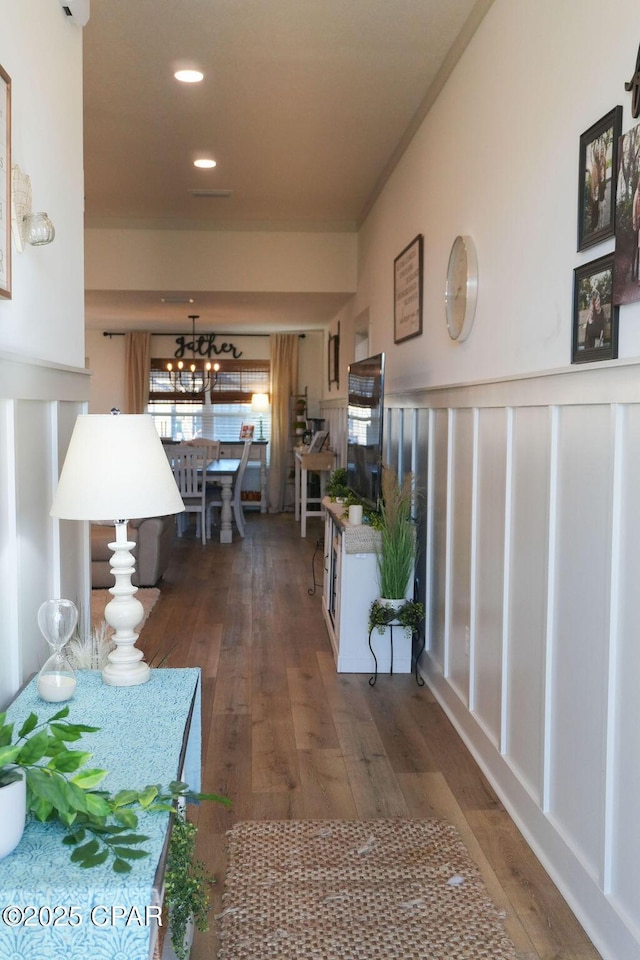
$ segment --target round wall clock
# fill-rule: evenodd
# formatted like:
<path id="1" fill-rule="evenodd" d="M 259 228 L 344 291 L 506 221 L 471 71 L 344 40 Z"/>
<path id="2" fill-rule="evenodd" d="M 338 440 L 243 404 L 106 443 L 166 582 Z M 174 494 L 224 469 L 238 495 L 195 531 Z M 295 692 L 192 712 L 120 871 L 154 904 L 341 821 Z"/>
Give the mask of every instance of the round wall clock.
<path id="1" fill-rule="evenodd" d="M 471 330 L 475 316 L 478 284 L 478 274 L 477 255 L 472 238 L 468 236 L 457 236 L 452 246 L 448 264 L 445 296 L 448 333 L 453 340 L 462 341 L 467 338 Z"/>

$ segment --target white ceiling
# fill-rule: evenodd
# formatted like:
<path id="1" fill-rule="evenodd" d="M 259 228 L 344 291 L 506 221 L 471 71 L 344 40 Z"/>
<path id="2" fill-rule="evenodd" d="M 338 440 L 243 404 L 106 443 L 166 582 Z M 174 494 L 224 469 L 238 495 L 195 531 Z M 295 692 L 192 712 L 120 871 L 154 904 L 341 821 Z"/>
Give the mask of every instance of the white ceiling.
<path id="1" fill-rule="evenodd" d="M 356 230 L 385 180 L 492 0 L 134 0 L 91 0 L 91 18 L 84 29 L 85 177 L 86 226 L 146 226 L 162 228 Z M 161 291 L 87 291 L 86 316 L 88 328 L 183 328 L 188 313 L 199 313 L 201 329 L 296 329 L 325 325 L 346 298 L 335 295 L 290 296 L 200 293 L 193 306 L 160 305 Z M 181 65 L 196 65 L 206 76 L 201 84 L 179 84 L 172 72 Z M 194 198 L 189 189 L 230 189 L 231 198 Z M 192 164 L 198 153 L 211 156 L 218 162 L 215 170 L 197 170 Z"/>

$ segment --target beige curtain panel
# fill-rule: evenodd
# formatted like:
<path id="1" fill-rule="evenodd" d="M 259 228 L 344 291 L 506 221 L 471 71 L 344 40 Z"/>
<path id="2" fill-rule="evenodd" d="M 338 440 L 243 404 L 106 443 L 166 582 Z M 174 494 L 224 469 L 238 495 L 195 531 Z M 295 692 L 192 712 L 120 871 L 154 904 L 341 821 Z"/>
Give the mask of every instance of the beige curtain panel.
<path id="1" fill-rule="evenodd" d="M 290 468 L 289 457 L 290 435 L 290 399 L 298 390 L 298 335 L 275 334 L 270 336 L 271 388 L 271 447 L 268 486 L 268 496 L 269 512 L 273 513 L 282 512 L 286 506 L 288 473 Z"/>
<path id="2" fill-rule="evenodd" d="M 127 412 L 131 414 L 141 414 L 146 412 L 148 400 L 151 359 L 151 334 L 143 332 L 127 332 L 125 336 L 125 364 L 126 404 Z"/>

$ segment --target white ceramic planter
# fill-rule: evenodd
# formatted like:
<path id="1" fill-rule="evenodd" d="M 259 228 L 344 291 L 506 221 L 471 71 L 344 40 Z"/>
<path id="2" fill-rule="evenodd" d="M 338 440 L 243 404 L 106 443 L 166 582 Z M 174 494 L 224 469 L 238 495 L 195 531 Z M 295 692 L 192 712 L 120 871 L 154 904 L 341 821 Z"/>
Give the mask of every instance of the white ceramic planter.
<path id="1" fill-rule="evenodd" d="M 405 598 L 398 599 L 384 598 L 378 598 L 378 603 L 382 606 L 392 610 L 397 611 L 402 608 L 407 601 Z"/>
<path id="2" fill-rule="evenodd" d="M 412 630 L 408 627 L 402 627 L 396 624 L 393 631 L 393 644 L 394 648 L 393 661 L 393 672 L 399 674 L 412 673 Z M 372 640 L 378 660 L 378 673 L 389 673 L 391 668 L 391 648 L 389 642 L 389 626 L 383 632 L 384 637 L 375 635 L 379 633 L 377 628 L 373 631 Z M 407 602 L 407 598 L 395 599 L 378 597 L 379 605 L 397 613 Z"/>
<path id="3" fill-rule="evenodd" d="M 25 825 L 26 811 L 26 783 L 23 775 L 20 780 L 0 788 L 0 860 L 12 853 L 21 840 Z"/>

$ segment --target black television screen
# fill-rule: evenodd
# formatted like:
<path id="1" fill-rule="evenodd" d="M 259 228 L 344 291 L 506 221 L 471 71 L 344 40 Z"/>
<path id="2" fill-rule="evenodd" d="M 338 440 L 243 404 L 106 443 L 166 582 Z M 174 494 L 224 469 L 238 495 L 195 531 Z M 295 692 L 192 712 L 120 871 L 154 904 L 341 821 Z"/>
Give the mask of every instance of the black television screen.
<path id="1" fill-rule="evenodd" d="M 347 484 L 350 490 L 372 508 L 376 508 L 380 497 L 383 431 L 384 369 L 384 354 L 380 353 L 367 359 L 353 362 L 348 369 L 348 435 L 347 458 Z"/>

